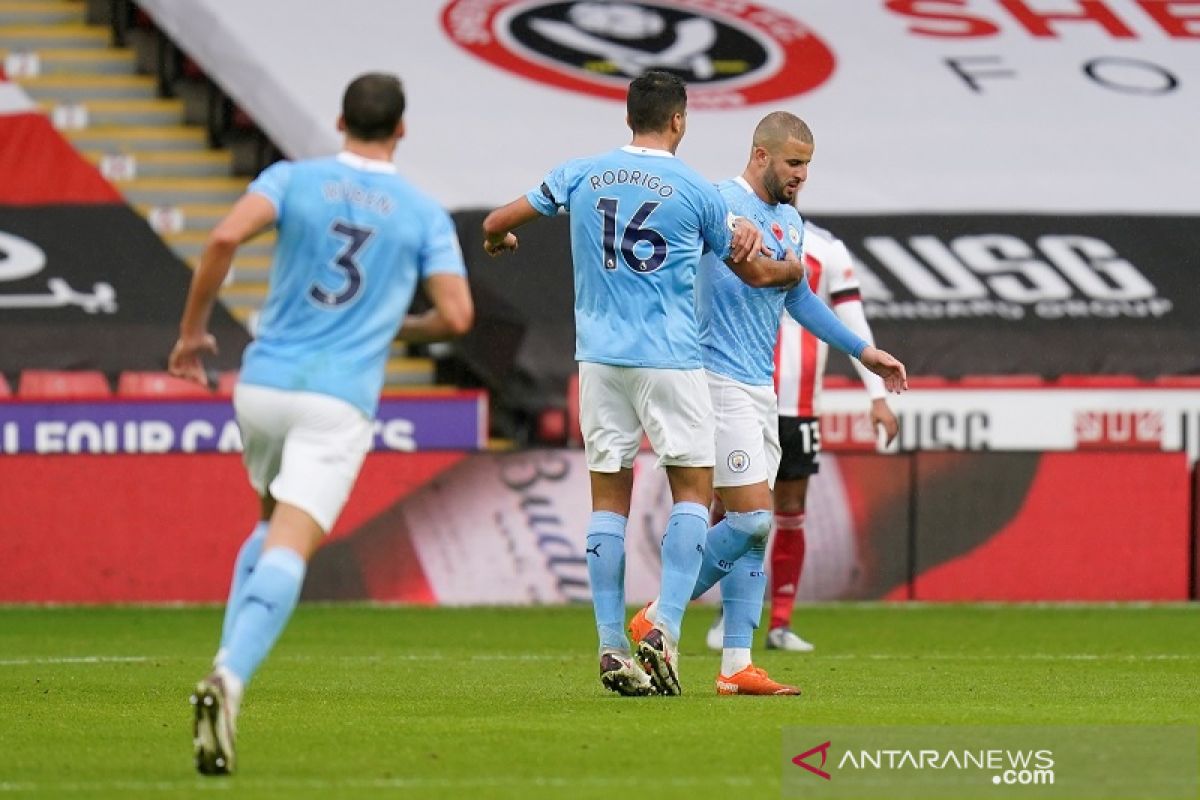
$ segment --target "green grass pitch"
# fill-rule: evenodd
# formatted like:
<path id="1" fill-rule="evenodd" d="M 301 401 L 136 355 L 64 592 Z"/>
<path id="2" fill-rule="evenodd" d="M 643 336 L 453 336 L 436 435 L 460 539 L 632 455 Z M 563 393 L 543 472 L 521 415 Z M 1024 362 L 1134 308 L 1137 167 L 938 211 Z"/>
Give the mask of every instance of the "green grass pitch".
<path id="1" fill-rule="evenodd" d="M 189 688 L 207 671 L 221 615 L 217 608 L 0 608 L 0 797 L 452 798 L 610 798 L 648 793 L 658 798 L 779 798 L 782 727 L 791 725 L 1096 724 L 1133 723 L 1200 724 L 1200 608 L 1194 605 L 1062 607 L 819 605 L 798 609 L 798 629 L 819 648 L 808 656 L 759 651 L 755 660 L 779 679 L 802 685 L 802 698 L 717 697 L 712 686 L 720 658 L 702 648 L 710 610 L 695 607 L 684 624 L 682 698 L 620 698 L 598 685 L 590 608 L 433 609 L 303 605 L 247 693 L 239 728 L 239 774 L 229 779 L 194 775 L 190 749 Z"/>

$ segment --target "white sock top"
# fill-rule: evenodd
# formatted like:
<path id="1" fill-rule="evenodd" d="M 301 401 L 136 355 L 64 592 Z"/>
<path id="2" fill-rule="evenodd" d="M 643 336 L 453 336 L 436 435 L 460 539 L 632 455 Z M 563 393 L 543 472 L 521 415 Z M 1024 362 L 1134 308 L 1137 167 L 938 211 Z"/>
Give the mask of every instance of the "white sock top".
<path id="1" fill-rule="evenodd" d="M 751 652 L 750 648 L 725 648 L 722 652 L 721 675 L 725 677 L 731 677 L 747 667 L 751 665 Z"/>

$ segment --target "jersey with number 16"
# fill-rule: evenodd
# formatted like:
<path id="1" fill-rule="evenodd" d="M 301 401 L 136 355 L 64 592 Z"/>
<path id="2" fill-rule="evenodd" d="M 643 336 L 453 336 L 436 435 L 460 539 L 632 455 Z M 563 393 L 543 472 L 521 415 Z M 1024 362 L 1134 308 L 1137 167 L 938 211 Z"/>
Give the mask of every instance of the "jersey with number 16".
<path id="1" fill-rule="evenodd" d="M 626 146 L 605 154 L 569 161 L 551 171 L 539 188 L 525 195 L 535 210 L 548 217 L 563 209 L 569 212 L 575 287 L 576 360 L 610 365 L 696 370 L 702 366 L 695 309 L 694 287 L 698 262 L 703 251 L 710 250 L 723 259 L 728 256 L 730 238 L 725 203 L 715 187 L 667 151 Z"/>

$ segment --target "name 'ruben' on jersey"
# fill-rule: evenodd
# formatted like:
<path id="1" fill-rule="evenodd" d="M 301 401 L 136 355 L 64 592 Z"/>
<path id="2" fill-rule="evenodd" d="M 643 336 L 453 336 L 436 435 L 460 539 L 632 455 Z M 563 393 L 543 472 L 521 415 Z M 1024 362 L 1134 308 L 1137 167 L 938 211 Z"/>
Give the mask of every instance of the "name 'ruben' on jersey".
<path id="1" fill-rule="evenodd" d="M 626 146 L 605 154 L 569 161 L 551 170 L 540 187 L 525 195 L 536 211 L 549 217 L 562 209 L 569 211 L 575 286 L 576 360 L 614 365 L 695 370 L 702 365 L 693 291 L 700 254 L 707 248 L 723 259 L 728 256 L 731 235 L 726 223 L 726 205 L 712 185 L 667 151 Z"/>
<path id="2" fill-rule="evenodd" d="M 314 392 L 342 398 L 372 417 L 377 407 L 390 345 L 420 280 L 434 273 L 466 274 L 453 222 L 441 206 L 397 174 L 392 163 L 366 159 L 344 152 L 335 157 L 278 163 L 265 170 L 247 189 L 268 198 L 277 211 L 278 242 L 270 271 L 270 286 L 254 340 L 245 351 L 240 378 L 242 382 L 288 390 Z"/>
<path id="3" fill-rule="evenodd" d="M 697 285 L 697 300 L 704 365 L 709 370 L 749 385 L 770 385 L 774 369 L 773 353 L 779 322 L 785 303 L 796 299 L 806 291 L 803 283 L 787 292 L 772 288 L 753 288 L 744 283 L 721 261 L 705 255 Z M 731 213 L 751 219 L 763 232 L 763 244 L 772 247 L 774 258 L 782 260 L 789 249 L 799 255 L 803 243 L 804 223 L 794 207 L 786 203 L 770 204 L 762 200 L 742 176 L 721 182 L 718 187 Z"/>

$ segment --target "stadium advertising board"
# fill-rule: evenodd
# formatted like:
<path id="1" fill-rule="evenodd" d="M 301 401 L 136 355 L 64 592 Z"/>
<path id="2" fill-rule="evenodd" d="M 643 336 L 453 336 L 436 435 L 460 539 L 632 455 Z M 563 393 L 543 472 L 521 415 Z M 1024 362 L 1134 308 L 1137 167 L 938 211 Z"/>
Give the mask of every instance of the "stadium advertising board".
<path id="1" fill-rule="evenodd" d="M 809 489 L 806 530 L 807 552 L 797 597 L 802 600 L 866 599 L 995 600 L 1177 600 L 1189 597 L 1191 538 L 1188 513 L 1189 472 L 1182 454 L 1093 452 L 1050 454 L 921 453 L 914 456 L 827 455 Z M 422 590 L 441 605 L 582 602 L 590 598 L 584 550 L 590 504 L 584 455 L 578 450 L 539 450 L 509 454 L 477 454 L 456 462 L 320 552 L 309 571 L 309 598 L 413 599 Z M 654 467 L 655 456 L 643 455 L 636 461 L 634 496 L 626 536 L 626 600 L 643 603 L 658 595 L 661 537 L 672 506 L 665 471 Z M 400 553 L 411 554 L 420 571 L 396 561 Z M 1120 510 L 1110 500 L 1121 496 Z"/>
<path id="2" fill-rule="evenodd" d="M 1193 530 L 1193 554 L 1194 562 L 1192 566 L 1192 575 L 1193 597 L 1200 593 L 1200 470 L 1193 470 L 1193 477 L 1191 501 L 1191 514 Z"/>
<path id="3" fill-rule="evenodd" d="M 152 401 L 122 400 L 69 403 L 0 402 L 0 455 L 29 454 L 72 454 L 241 452 L 241 439 L 231 404 L 225 399 Z M 375 419 L 374 450 L 409 452 L 421 450 L 478 450 L 486 445 L 487 394 L 481 391 L 461 391 L 450 394 L 410 395 L 382 398 Z"/>
<path id="4" fill-rule="evenodd" d="M 0 93 L 0 265 L 0 372 L 14 373 L 24 369 L 159 370 L 178 332 L 178 317 L 190 278 L 189 271 L 92 165 L 86 162 L 41 113 L 24 113 L 20 105 L 4 109 L 3 103 L 17 103 L 12 96 Z M 249 337 L 223 306 L 215 307 L 209 326 L 221 345 L 221 353 L 206 360 L 211 368 L 234 369 Z"/>
<path id="5" fill-rule="evenodd" d="M 0 457 L 0 563 L 4 564 L 4 579 L 0 581 L 0 602 L 223 602 L 229 585 L 229 567 L 259 515 L 259 501 L 248 484 L 239 454 L 206 453 L 202 454 L 40 456 L 24 455 Z M 377 453 L 369 454 L 346 508 L 327 541 L 331 543 L 386 510 L 398 498 L 437 476 L 445 467 L 467 457 L 461 452 Z M 433 602 L 419 573 L 406 585 L 418 601 Z M 415 563 L 408 552 L 396 547 L 379 556 L 402 565 Z"/>
<path id="6" fill-rule="evenodd" d="M 1181 600 L 1189 596 L 1191 537 L 1189 526 L 1190 479 L 1185 459 L 1180 453 L 946 453 L 916 454 L 912 580 L 896 597 L 935 601 L 1024 601 Z"/>
<path id="7" fill-rule="evenodd" d="M 1021 454 L 947 452 L 892 456 L 874 454 L 826 455 L 808 493 L 807 548 L 799 599 L 983 600 L 1178 600 L 1188 598 L 1192 536 L 1188 516 L 1191 482 L 1183 455 L 1157 452 Z M 370 600 L 452 605 L 576 603 L 590 599 L 584 547 L 590 505 L 584 457 L 579 450 L 536 450 L 506 454 L 447 452 L 371 453 L 339 524 L 310 564 L 304 597 L 315 600 Z M 6 564 L 0 602 L 220 601 L 228 588 L 228 565 L 257 516 L 257 504 L 236 454 L 17 455 L 0 458 L 0 563 Z M 658 591 L 660 539 L 672 506 L 666 477 L 648 454 L 637 460 L 634 501 L 627 533 L 626 599 L 632 603 L 650 600 Z M 63 503 L 63 487 L 71 487 L 72 503 Z"/>
<path id="8" fill-rule="evenodd" d="M 840 236 L 856 259 L 856 271 L 862 284 L 865 310 L 879 341 L 903 358 L 911 373 L 954 377 L 974 373 L 1030 373 L 1049 376 L 1084 373 L 1126 373 L 1144 376 L 1200 372 L 1200 350 L 1193 345 L 1200 333 L 1200 299 L 1192 278 L 1200 249 L 1200 216 L 1018 215 L 819 216 L 815 219 Z"/>
<path id="9" fill-rule="evenodd" d="M 843 239 L 855 259 L 865 308 L 878 344 L 904 360 L 910 374 L 951 378 L 982 374 L 1036 375 L 1119 374 L 1149 378 L 1164 374 L 1200 374 L 1200 295 L 1193 286 L 1200 244 L 1200 216 L 984 215 L 817 216 L 813 219 Z M 573 308 L 567 218 L 556 218 L 522 233 L 522 248 L 500 265 L 477 246 L 481 214 L 465 212 L 456 215 L 474 285 L 504 310 L 508 327 L 520 320 L 528 333 L 519 347 L 499 352 L 485 335 L 462 343 L 462 351 L 479 364 L 493 362 L 489 372 L 499 384 L 519 373 L 525 386 L 561 387 L 575 371 L 571 337 Z M 854 374 L 845 358 L 833 356 L 829 369 L 846 377 Z M 1024 438 L 1020 448 L 1058 447 Z M 481 315 L 481 326 L 506 328 Z"/>
<path id="10" fill-rule="evenodd" d="M 232 4 L 216 0 L 145 0 L 142 5 L 293 158 L 327 154 L 340 143 L 332 123 L 346 79 L 366 69 L 392 69 L 405 78 L 412 109 L 408 136 L 397 154 L 401 169 L 453 209 L 493 206 L 533 187 L 555 163 L 627 142 L 621 91 L 644 68 L 669 68 L 689 82 L 693 97 L 681 156 L 714 181 L 740 172 L 753 126 L 767 112 L 781 107 L 802 114 L 815 130 L 817 147 L 804 204 L 821 213 L 978 212 L 1197 213 L 1194 188 L 1200 181 L 1200 162 L 1188 156 L 1200 121 L 1200 14 L 1189 0 L 880 0 L 865 3 L 840 0 L 645 0 L 605 3 L 588 0 L 416 0 L 381 5 L 369 15 L 344 15 L 334 26 L 318 8 L 300 11 L 290 0 Z M 487 180 L 479 181 L 479 161 L 466 154 L 487 151 Z M 288 19 L 288 37 L 275 36 L 279 19 Z"/>
<path id="11" fill-rule="evenodd" d="M 1192 464 L 1200 458 L 1200 388 L 1015 388 L 983 385 L 971 387 L 949 385 L 944 388 L 916 388 L 888 400 L 900 421 L 900 432 L 892 451 L 945 450 L 1033 451 L 1078 450 L 1141 450 L 1184 451 Z M 834 451 L 875 451 L 878 439 L 869 419 L 867 398 L 861 389 L 828 388 L 822 393 L 821 432 L 823 446 Z"/>

